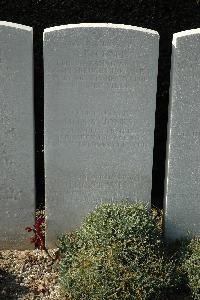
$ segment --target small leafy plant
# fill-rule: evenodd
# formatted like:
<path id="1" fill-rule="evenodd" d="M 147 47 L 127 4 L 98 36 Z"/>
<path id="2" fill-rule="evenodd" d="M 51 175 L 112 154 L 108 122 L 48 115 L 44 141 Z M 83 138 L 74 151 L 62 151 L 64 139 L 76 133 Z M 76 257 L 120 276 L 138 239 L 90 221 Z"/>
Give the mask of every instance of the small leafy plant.
<path id="1" fill-rule="evenodd" d="M 193 297 L 193 299 L 198 300 L 200 299 L 200 236 L 191 240 L 187 249 L 185 257 L 183 264 L 183 270 L 184 270 L 188 280 L 188 285 L 192 293 Z"/>
<path id="2" fill-rule="evenodd" d="M 44 225 L 45 221 L 44 212 L 42 211 L 37 211 L 36 214 L 36 219 L 35 224 L 31 227 L 27 227 L 24 229 L 28 231 L 29 232 L 33 232 L 34 234 L 35 235 L 30 238 L 30 242 L 35 244 L 35 247 L 41 250 L 45 250 L 45 240 Z"/>
<path id="3" fill-rule="evenodd" d="M 45 214 L 44 210 L 37 210 L 36 213 L 36 219 L 35 224 L 31 227 L 26 227 L 25 230 L 29 231 L 27 232 L 32 232 L 35 234 L 30 238 L 30 242 L 35 244 L 35 246 L 37 249 L 44 250 L 49 257 L 51 258 L 52 262 L 56 261 L 56 260 L 60 259 L 60 255 L 58 250 L 55 254 L 55 257 L 52 257 L 49 252 L 45 245 Z"/>
<path id="4" fill-rule="evenodd" d="M 47 255 L 51 258 L 52 263 L 58 260 L 60 261 L 60 281 L 65 293 L 69 299 L 78 300 L 84 300 L 89 299 L 94 300 L 125 299 L 129 300 L 172 299 L 180 299 L 178 295 L 180 294 L 187 297 L 192 293 L 193 299 L 200 300 L 200 237 L 197 237 L 190 241 L 188 239 L 178 240 L 172 244 L 164 243 L 163 238 L 163 211 L 153 208 L 149 213 L 143 204 L 138 203 L 131 205 L 125 202 L 111 204 L 104 204 L 87 216 L 80 229 L 60 237 L 57 244 L 59 249 L 52 258 L 45 246 L 45 221 L 44 210 L 37 210 L 36 215 L 36 223 L 31 227 L 26 227 L 26 230 L 35 234 L 29 239 L 38 249 L 46 251 Z"/>
<path id="5" fill-rule="evenodd" d="M 161 231 L 156 221 L 157 216 L 152 216 L 143 205 L 139 203 L 132 205 L 122 202 L 117 204 L 104 204 L 99 207 L 86 218 L 80 229 L 70 234 L 66 234 L 59 238 L 58 245 L 61 253 L 60 276 L 60 282 L 66 294 L 70 299 L 77 300 L 127 299 L 133 300 L 160 299 L 161 295 L 166 291 L 176 286 L 176 264 L 169 258 L 165 258 L 165 255 L 161 238 Z"/>

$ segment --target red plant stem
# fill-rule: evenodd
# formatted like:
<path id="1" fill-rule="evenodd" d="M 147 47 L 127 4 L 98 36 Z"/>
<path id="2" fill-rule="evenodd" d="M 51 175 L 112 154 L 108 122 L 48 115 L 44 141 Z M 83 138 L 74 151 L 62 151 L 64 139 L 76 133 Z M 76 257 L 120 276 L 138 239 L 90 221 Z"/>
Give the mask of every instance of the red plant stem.
<path id="1" fill-rule="evenodd" d="M 40 236 L 42 235 L 38 234 L 36 230 L 34 228 L 33 230 L 37 238 L 39 238 L 40 242 L 40 249 L 45 251 L 48 256 L 54 261 L 54 259 L 49 253 L 46 247 L 44 242 L 44 238 Z"/>

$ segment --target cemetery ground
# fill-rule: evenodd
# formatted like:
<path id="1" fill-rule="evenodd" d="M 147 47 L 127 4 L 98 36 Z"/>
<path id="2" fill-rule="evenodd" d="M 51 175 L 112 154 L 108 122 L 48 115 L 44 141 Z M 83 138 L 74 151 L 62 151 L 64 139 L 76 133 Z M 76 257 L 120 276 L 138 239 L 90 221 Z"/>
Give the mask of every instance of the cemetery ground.
<path id="1" fill-rule="evenodd" d="M 66 296 L 63 295 L 58 282 L 58 265 L 53 265 L 51 260 L 45 252 L 44 250 L 40 250 L 32 250 L 20 251 L 12 250 L 0 251 L 0 300 L 45 300 L 49 299 L 56 300 L 67 300 Z M 190 296 L 182 294 L 183 295 L 178 295 L 165 299 L 174 300 L 193 300 Z M 50 254 L 54 254 L 56 250 L 50 250 Z"/>
<path id="2" fill-rule="evenodd" d="M 56 264 L 52 264 L 50 257 L 46 254 L 44 250 L 35 249 L 37 250 L 24 250 L 26 251 L 8 250 L 0 251 L 0 300 L 32 300 L 39 299 L 44 300 L 48 299 L 61 300 L 66 300 L 60 289 L 58 281 L 58 267 Z M 55 250 L 48 250 L 53 255 L 55 252 Z"/>
<path id="3" fill-rule="evenodd" d="M 61 264 L 60 261 L 61 248 L 49 249 L 47 252 L 45 247 L 45 251 L 40 249 L 19 251 L 17 250 L 0 250 L 0 300 L 32 300 L 39 299 L 44 300 L 48 299 L 61 300 L 72 300 L 83 299 L 81 298 L 68 298 L 63 292 L 59 282 L 60 275 L 59 268 Z M 194 299 L 190 294 L 188 289 L 184 290 L 179 290 L 176 295 L 172 294 L 166 296 L 161 296 L 160 300 L 190 300 Z M 162 219 L 163 214 L 162 210 L 153 210 L 154 217 L 156 218 L 158 227 L 161 229 L 163 217 Z M 44 216 L 44 210 L 37 214 L 40 218 L 40 213 Z M 142 300 L 142 298 L 136 298 L 138 299 Z"/>

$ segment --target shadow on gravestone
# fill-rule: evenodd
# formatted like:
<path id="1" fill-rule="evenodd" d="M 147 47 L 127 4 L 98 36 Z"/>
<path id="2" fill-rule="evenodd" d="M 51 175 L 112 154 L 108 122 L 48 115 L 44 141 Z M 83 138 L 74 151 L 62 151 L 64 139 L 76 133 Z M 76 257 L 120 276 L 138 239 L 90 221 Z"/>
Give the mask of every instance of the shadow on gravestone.
<path id="1" fill-rule="evenodd" d="M 0 168 L 1 172 L 0 181 L 0 199 L 1 203 L 0 218 L 0 249 L 29 249 L 33 247 L 27 239 L 28 237 L 25 227 L 34 222 L 35 204 L 34 163 L 34 135 L 33 104 L 33 61 L 32 57 L 33 53 L 32 48 L 32 28 L 17 24 L 5 22 L 0 22 L 0 129 Z"/>
<path id="2" fill-rule="evenodd" d="M 74 229 L 81 224 L 84 217 L 100 203 L 127 199 L 131 202 L 142 201 L 150 208 L 152 179 L 153 145 L 156 101 L 157 72 L 159 45 L 159 36 L 157 32 L 147 29 L 125 25 L 107 24 L 76 24 L 49 28 L 44 31 L 44 44 L 45 108 L 44 128 L 45 140 L 45 179 L 46 201 L 46 220 L 47 224 L 46 243 L 48 247 L 54 247 L 57 235 Z"/>
<path id="3" fill-rule="evenodd" d="M 167 239 L 185 238 L 189 230 L 190 237 L 200 234 L 200 120 L 199 116 L 200 108 L 200 86 L 199 82 L 200 78 L 200 29 L 194 29 L 181 32 L 174 34 L 173 38 L 170 97 L 169 113 L 168 132 L 167 154 L 166 163 L 165 196 L 165 234 Z"/>

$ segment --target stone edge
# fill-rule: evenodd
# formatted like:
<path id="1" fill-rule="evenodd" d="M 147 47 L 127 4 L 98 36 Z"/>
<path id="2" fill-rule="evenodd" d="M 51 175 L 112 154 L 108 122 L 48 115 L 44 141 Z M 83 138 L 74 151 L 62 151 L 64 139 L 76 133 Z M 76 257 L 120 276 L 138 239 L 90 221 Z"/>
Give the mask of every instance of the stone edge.
<path id="1" fill-rule="evenodd" d="M 180 38 L 185 37 L 191 35 L 195 35 L 200 34 L 200 28 L 195 29 L 187 30 L 175 33 L 173 35 L 172 45 L 176 48 L 177 46 L 177 40 Z"/>
<path id="2" fill-rule="evenodd" d="M 32 27 L 19 24 L 5 21 L 0 21 L 0 26 L 3 26 L 12 28 L 24 30 L 32 32 L 33 30 L 33 28 Z"/>
<path id="3" fill-rule="evenodd" d="M 72 24 L 56 26 L 44 29 L 44 37 L 46 33 L 52 32 L 60 30 L 70 29 L 77 28 L 109 28 L 118 29 L 135 30 L 140 31 L 146 33 L 157 35 L 159 36 L 159 34 L 158 32 L 153 30 L 135 26 L 121 24 L 105 23 L 82 23 L 78 24 Z"/>

